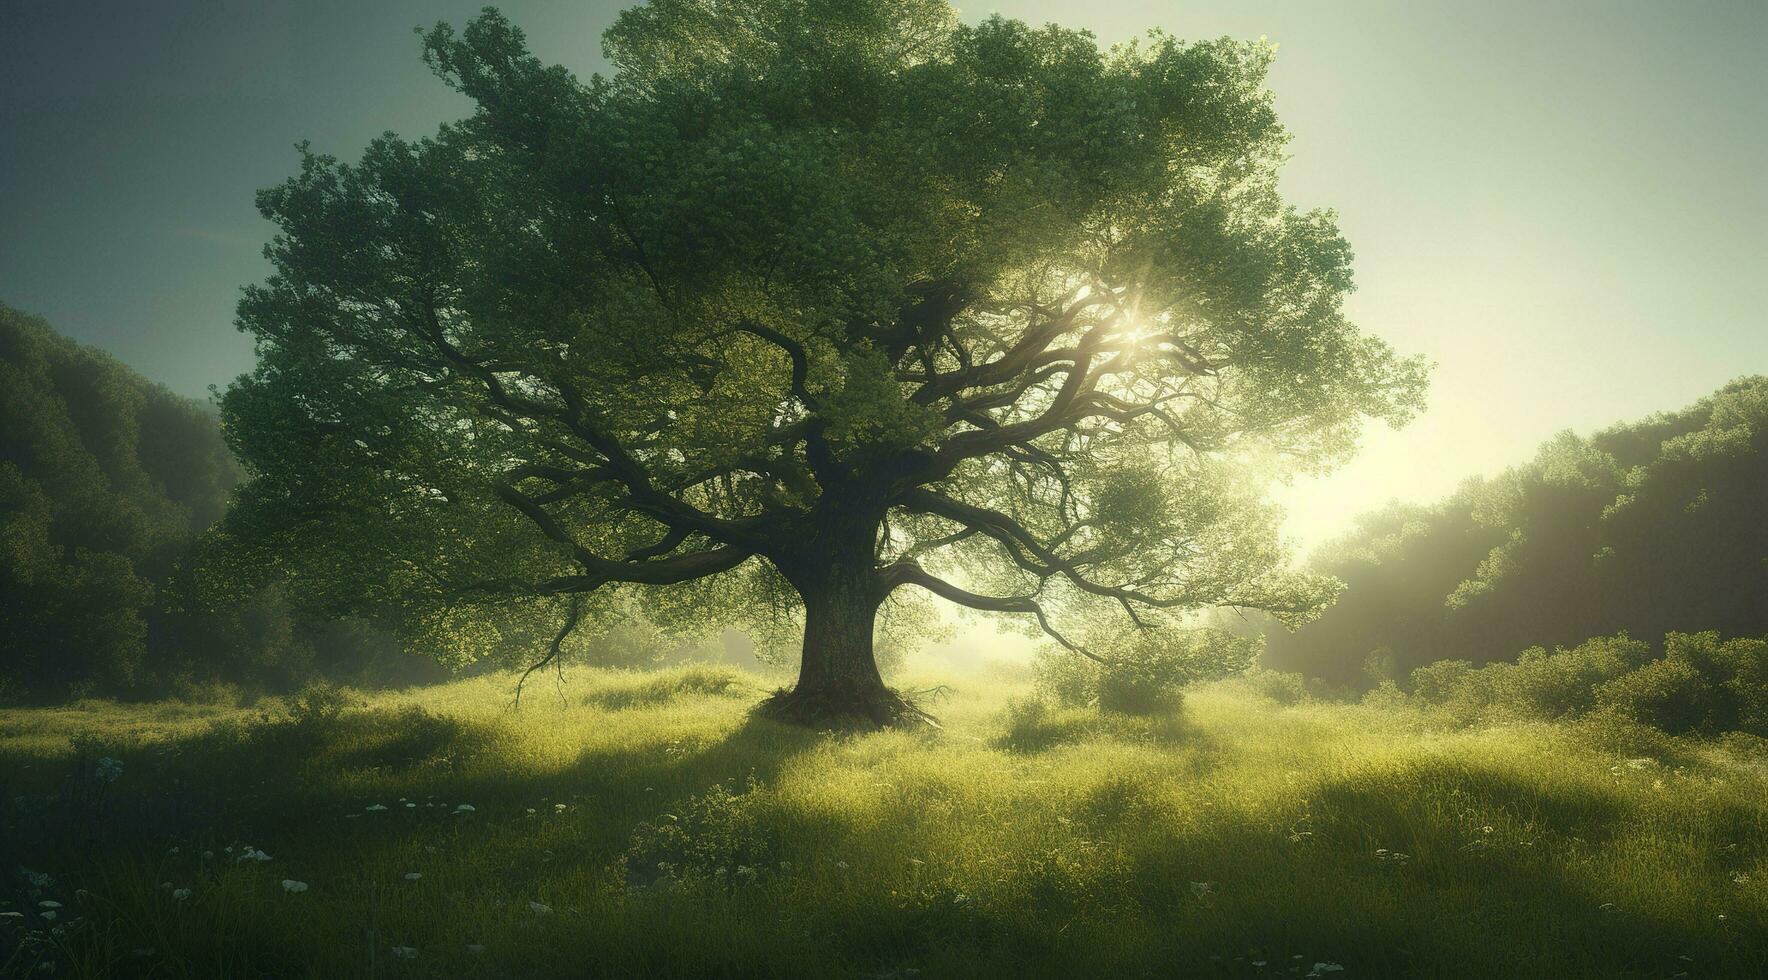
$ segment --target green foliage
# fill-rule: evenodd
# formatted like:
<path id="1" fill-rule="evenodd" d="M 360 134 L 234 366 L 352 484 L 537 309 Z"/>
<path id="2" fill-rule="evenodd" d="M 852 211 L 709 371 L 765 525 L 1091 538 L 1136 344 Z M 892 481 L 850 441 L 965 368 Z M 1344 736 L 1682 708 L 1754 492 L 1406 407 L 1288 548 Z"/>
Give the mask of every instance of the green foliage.
<path id="1" fill-rule="evenodd" d="M 237 473 L 210 412 L 139 377 L 107 355 L 59 337 L 42 321 L 0 305 L 0 629 L 8 652 L 0 666 L 0 696 L 39 700 L 130 690 L 169 655 L 163 590 L 195 535 L 219 516 Z"/>
<path id="2" fill-rule="evenodd" d="M 298 173 L 257 200 L 278 231 L 267 251 L 274 273 L 244 293 L 238 321 L 257 341 L 260 364 L 222 399 L 228 439 L 252 474 L 205 561 L 208 586 L 254 591 L 277 580 L 297 609 L 366 616 L 456 665 L 543 645 L 565 595 L 591 592 L 587 622 L 618 614 L 621 585 L 689 636 L 714 623 L 780 636 L 809 602 L 868 601 L 908 584 L 993 612 L 1087 616 L 1133 603 L 1178 610 L 1228 604 L 1303 620 L 1332 594 L 1328 579 L 1291 573 L 1254 458 L 1315 470 L 1343 460 L 1367 419 L 1399 424 L 1421 407 L 1425 368 L 1359 331 L 1344 315 L 1351 256 L 1328 211 L 1299 212 L 1277 192 L 1286 139 L 1264 84 L 1274 49 L 1264 43 L 1184 42 L 1161 33 L 1105 50 L 1086 32 L 992 17 L 970 25 L 937 0 L 659 2 L 625 11 L 603 39 L 611 73 L 582 81 L 533 57 L 520 30 L 497 11 L 423 32 L 424 61 L 475 105 L 471 115 L 415 142 L 387 134 L 350 164 L 303 149 Z M 949 571 L 994 591 L 973 596 L 936 577 Z"/>
<path id="3" fill-rule="evenodd" d="M 327 681 L 318 681 L 309 684 L 285 699 L 290 719 L 298 726 L 316 729 L 324 729 L 337 723 L 346 711 L 362 707 L 365 703 L 359 695 L 348 689 Z"/>
<path id="4" fill-rule="evenodd" d="M 1148 628 L 1108 640 L 1099 647 L 1105 652 L 1105 664 L 1086 659 L 1069 651 L 1048 647 L 1039 650 L 1034 661 L 1034 674 L 1040 694 L 1062 708 L 1096 706 L 1105 711 L 1137 715 L 1155 715 L 1178 709 L 1186 686 L 1245 673 L 1256 660 L 1262 642 L 1215 629 L 1188 630 Z"/>
<path id="5" fill-rule="evenodd" d="M 1375 683 L 1362 669 L 1373 651 L 1391 652 L 1398 675 L 1440 659 L 1485 663 L 1531 646 L 1563 646 L 1622 631 L 1644 637 L 1703 628 L 1743 637 L 1768 632 L 1768 513 L 1760 504 L 1768 479 L 1768 377 L 1736 380 L 1686 409 L 1579 437 L 1566 432 L 1545 444 L 1532 462 L 1494 479 L 1471 481 L 1449 499 L 1431 507 L 1397 506 L 1362 518 L 1356 531 L 1316 555 L 1313 565 L 1348 585 L 1341 599 L 1318 620 L 1293 633 L 1268 630 L 1270 664 L 1351 685 Z"/>
<path id="6" fill-rule="evenodd" d="M 708 665 L 688 665 L 666 673 L 649 673 L 636 675 L 630 682 L 608 684 L 591 696 L 595 703 L 608 708 L 617 709 L 660 705 L 683 698 L 741 696 L 753 690 L 753 685 L 734 669 Z"/>
<path id="7" fill-rule="evenodd" d="M 753 721 L 739 699 L 690 696 L 610 711 L 594 695 L 639 679 L 628 671 L 570 670 L 564 698 L 535 697 L 509 710 L 509 675 L 478 677 L 411 694 L 379 692 L 324 726 L 231 706 L 96 703 L 0 713 L 0 864 L 2 868 L 0 961 L 7 976 L 226 974 L 273 976 L 881 977 L 1298 976 L 1338 963 L 1344 976 L 1756 977 L 1768 961 L 1768 797 L 1761 738 L 1681 739 L 1599 712 L 1587 721 L 1448 728 L 1430 713 L 1313 701 L 1279 708 L 1235 680 L 1190 691 L 1182 728 L 1160 720 L 1061 707 L 1003 717 L 1025 683 L 932 675 L 956 688 L 943 734 L 880 733 L 834 738 Z"/>
<path id="8" fill-rule="evenodd" d="M 637 888 L 671 884 L 678 878 L 709 879 L 721 885 L 738 886 L 755 883 L 762 874 L 773 872 L 777 848 L 763 811 L 757 805 L 760 787 L 752 782 L 742 793 L 733 793 L 722 784 L 684 802 L 678 813 L 672 812 L 635 828 L 629 848 L 619 863 L 625 882 Z"/>
<path id="9" fill-rule="evenodd" d="M 1443 661 L 1413 670 L 1410 696 L 1466 724 L 1498 719 L 1562 719 L 1604 713 L 1675 734 L 1739 732 L 1768 736 L 1762 705 L 1768 698 L 1768 641 L 1745 638 L 1722 640 L 1716 631 L 1693 634 L 1671 633 L 1664 638 L 1662 656 L 1655 656 L 1650 645 L 1623 634 L 1592 639 L 1571 649 L 1527 649 L 1512 663 L 1499 662 L 1477 668 L 1465 661 Z"/>

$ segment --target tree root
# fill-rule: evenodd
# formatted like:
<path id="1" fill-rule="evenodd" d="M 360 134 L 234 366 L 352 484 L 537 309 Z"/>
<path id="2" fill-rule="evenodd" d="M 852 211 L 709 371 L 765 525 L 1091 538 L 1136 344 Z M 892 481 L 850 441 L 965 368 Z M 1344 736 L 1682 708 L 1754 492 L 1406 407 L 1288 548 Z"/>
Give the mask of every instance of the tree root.
<path id="1" fill-rule="evenodd" d="M 871 691 L 841 688 L 806 691 L 780 689 L 753 709 L 756 716 L 775 721 L 819 729 L 842 731 L 873 731 L 887 728 L 910 729 L 940 727 L 936 718 L 896 691 L 881 687 Z"/>

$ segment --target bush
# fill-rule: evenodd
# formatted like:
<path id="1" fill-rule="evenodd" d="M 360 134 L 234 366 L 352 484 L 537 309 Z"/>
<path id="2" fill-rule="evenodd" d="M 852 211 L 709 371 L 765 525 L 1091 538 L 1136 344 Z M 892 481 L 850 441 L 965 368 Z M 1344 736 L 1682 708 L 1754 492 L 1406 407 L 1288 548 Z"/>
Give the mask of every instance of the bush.
<path id="1" fill-rule="evenodd" d="M 1147 628 L 1119 638 L 1102 649 L 1103 664 L 1064 650 L 1043 648 L 1033 664 L 1038 693 L 1058 707 L 1075 708 L 1096 705 L 1102 710 L 1135 715 L 1161 714 L 1179 708 L 1183 689 L 1191 684 L 1243 674 L 1250 669 L 1262 646 L 1262 639 L 1237 636 L 1218 629 L 1182 630 Z"/>
<path id="2" fill-rule="evenodd" d="M 1623 717 L 1674 733 L 1710 729 L 1715 707 L 1714 690 L 1697 667 L 1685 660 L 1666 657 L 1602 684 L 1595 691 L 1596 702 L 1603 708 Z"/>
<path id="3" fill-rule="evenodd" d="M 1247 671 L 1256 659 L 1263 642 L 1256 638 L 1239 637 L 1222 630 L 1206 629 L 1187 632 L 1146 630 L 1136 634 L 1130 642 L 1112 652 L 1111 663 L 1098 671 L 1097 701 L 1101 709 L 1131 714 L 1154 714 L 1178 708 L 1184 687 L 1198 682 L 1220 679 Z"/>
<path id="4" fill-rule="evenodd" d="M 1242 683 L 1249 689 L 1260 696 L 1285 706 L 1300 704 L 1311 699 L 1306 678 L 1298 673 L 1283 672 L 1262 668 L 1252 668 L 1243 675 Z"/>
<path id="5" fill-rule="evenodd" d="M 298 692 L 284 699 L 292 721 L 298 726 L 305 728 L 323 729 L 335 723 L 346 711 L 365 706 L 365 701 L 348 689 L 327 681 L 317 681 L 308 684 Z"/>
<path id="6" fill-rule="evenodd" d="M 1654 659 L 1651 647 L 1624 634 L 1594 638 L 1574 648 L 1549 652 L 1537 647 L 1524 651 L 1515 663 L 1494 663 L 1478 669 L 1465 661 L 1442 661 L 1411 672 L 1411 699 L 1441 710 L 1464 725 L 1488 718 L 1553 719 L 1603 715 L 1672 733 L 1737 731 L 1768 735 L 1768 642 L 1756 639 L 1721 640 L 1715 631 L 1695 634 L 1669 633 L 1664 639 L 1662 656 Z"/>
<path id="7" fill-rule="evenodd" d="M 1099 668 L 1096 662 L 1069 651 L 1053 647 L 1043 647 L 1036 653 L 1033 665 L 1034 684 L 1039 693 L 1057 706 L 1074 708 L 1091 706 L 1094 702 L 1097 694 Z"/>
<path id="8" fill-rule="evenodd" d="M 752 779 L 742 793 L 733 793 L 723 785 L 716 785 L 703 794 L 687 801 L 676 813 L 667 813 L 634 829 L 629 848 L 621 860 L 625 880 L 630 887 L 651 887 L 679 879 L 711 880 L 734 885 L 751 883 L 771 868 L 777 845 L 760 806 L 764 794 L 761 786 Z"/>

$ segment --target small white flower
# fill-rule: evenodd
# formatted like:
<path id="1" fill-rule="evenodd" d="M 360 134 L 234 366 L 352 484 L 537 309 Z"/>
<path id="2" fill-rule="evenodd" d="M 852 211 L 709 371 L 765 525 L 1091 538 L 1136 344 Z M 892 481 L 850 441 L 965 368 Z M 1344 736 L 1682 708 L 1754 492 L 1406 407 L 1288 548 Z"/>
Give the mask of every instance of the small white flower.
<path id="1" fill-rule="evenodd" d="M 106 783 L 113 783 L 121 776 L 124 767 L 121 761 L 107 756 L 98 760 L 96 767 L 96 775 L 98 779 Z"/>
<path id="2" fill-rule="evenodd" d="M 417 804 L 412 802 L 405 802 L 405 808 L 412 809 L 416 808 Z"/>
<path id="3" fill-rule="evenodd" d="M 273 859 L 264 851 L 255 849 L 247 846 L 236 860 L 238 862 L 249 861 L 266 862 Z"/>
<path id="4" fill-rule="evenodd" d="M 389 948 L 395 958 L 408 959 L 414 959 L 418 956 L 418 951 L 415 947 L 403 946 L 393 946 Z"/>
<path id="5" fill-rule="evenodd" d="M 455 808 L 454 812 L 459 813 L 465 813 L 476 812 L 476 808 L 472 805 L 463 803 L 459 805 Z"/>
<path id="6" fill-rule="evenodd" d="M 529 901 L 528 906 L 533 913 L 542 915 L 552 913 L 552 906 L 536 901 Z"/>
<path id="7" fill-rule="evenodd" d="M 305 892 L 309 887 L 307 883 L 290 879 L 284 879 L 281 883 L 284 890 L 289 893 L 298 893 Z"/>
<path id="8" fill-rule="evenodd" d="M 836 867 L 841 870 L 848 870 L 849 866 L 847 862 L 843 861 L 836 862 Z"/>
<path id="9" fill-rule="evenodd" d="M 6 911 L 4 912 L 0 912 L 0 918 L 13 919 L 23 919 L 23 913 L 15 911 Z"/>
<path id="10" fill-rule="evenodd" d="M 182 901 L 189 899 L 193 891 L 189 888 L 178 888 L 173 890 L 172 895 L 175 900 Z"/>
<path id="11" fill-rule="evenodd" d="M 408 881 L 416 881 L 421 879 L 422 874 L 418 872 L 409 872 L 404 875 L 404 879 Z"/>
<path id="12" fill-rule="evenodd" d="M 52 900 L 43 900 L 38 903 L 39 908 L 46 909 L 59 909 L 63 907 L 62 903 Z"/>
<path id="13" fill-rule="evenodd" d="M 537 812 L 535 808 L 526 808 L 526 813 L 529 815 L 533 815 Z"/>
<path id="14" fill-rule="evenodd" d="M 382 804 L 377 803 L 369 805 L 364 809 L 368 812 L 382 812 L 388 810 L 388 807 Z"/>

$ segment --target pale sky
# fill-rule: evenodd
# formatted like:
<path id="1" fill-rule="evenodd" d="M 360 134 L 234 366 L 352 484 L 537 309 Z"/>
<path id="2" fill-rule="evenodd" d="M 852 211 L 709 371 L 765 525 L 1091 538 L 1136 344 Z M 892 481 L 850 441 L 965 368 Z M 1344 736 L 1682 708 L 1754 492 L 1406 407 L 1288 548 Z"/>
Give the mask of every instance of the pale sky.
<path id="1" fill-rule="evenodd" d="M 1322 2 L 1066 3 L 1042 1 L 963 6 L 969 20 L 991 13 L 1088 27 L 1109 43 L 1158 25 L 1181 37 L 1267 37 L 1281 45 L 1270 83 L 1294 142 L 1284 187 L 1298 205 L 1334 207 L 1358 257 L 1353 314 L 1366 329 L 1437 362 L 1428 412 L 1405 431 L 1372 431 L 1359 458 L 1337 474 L 1283 491 L 1297 542 L 1313 545 L 1388 498 L 1435 500 L 1464 478 L 1520 462 L 1557 429 L 1587 430 L 1684 405 L 1737 375 L 1768 372 L 1768 126 L 1768 3 Z M 479 0 L 95 3 L 72 0 L 8 0 L 0 19 L 0 301 L 46 317 L 60 330 L 111 351 L 152 378 L 195 397 L 250 367 L 250 344 L 230 326 L 239 287 L 267 273 L 259 251 L 272 229 L 256 215 L 251 194 L 293 172 L 297 139 L 350 159 L 382 129 L 418 137 L 466 108 L 420 64 L 414 25 L 471 17 Z M 585 73 L 602 68 L 597 37 L 621 4 L 529 0 L 502 5 L 542 57 Z"/>

